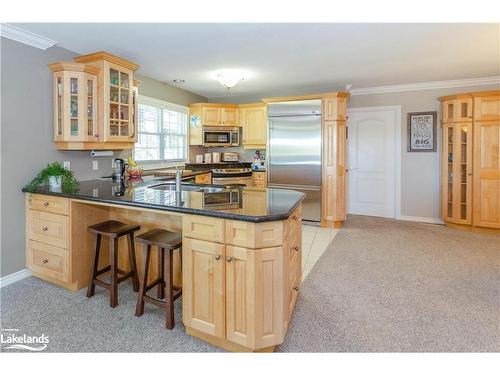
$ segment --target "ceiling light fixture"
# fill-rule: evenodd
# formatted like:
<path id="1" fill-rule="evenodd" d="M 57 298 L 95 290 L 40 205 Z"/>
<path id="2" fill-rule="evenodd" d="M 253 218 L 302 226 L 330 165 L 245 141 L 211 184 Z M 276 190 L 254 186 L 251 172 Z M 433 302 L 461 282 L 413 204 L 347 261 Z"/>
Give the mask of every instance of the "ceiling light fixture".
<path id="1" fill-rule="evenodd" d="M 228 91 L 229 93 L 229 90 L 240 82 L 245 79 L 245 73 L 239 70 L 231 69 L 225 69 L 227 70 L 222 70 L 217 72 L 216 77 L 220 84 L 224 86 Z"/>

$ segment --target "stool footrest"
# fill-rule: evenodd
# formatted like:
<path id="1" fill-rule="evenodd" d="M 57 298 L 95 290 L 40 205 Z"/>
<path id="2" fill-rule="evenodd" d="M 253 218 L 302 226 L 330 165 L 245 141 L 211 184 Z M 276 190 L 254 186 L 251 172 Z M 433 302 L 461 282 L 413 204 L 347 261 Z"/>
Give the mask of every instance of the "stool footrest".
<path id="1" fill-rule="evenodd" d="M 147 292 L 162 282 L 162 280 L 160 278 L 156 278 L 158 279 L 154 280 L 151 284 L 147 285 L 144 291 L 145 293 Z"/>
<path id="2" fill-rule="evenodd" d="M 159 307 L 164 308 L 166 304 L 167 303 L 163 301 L 145 294 L 143 296 L 143 301 L 146 302 L 153 304 Z M 174 291 L 173 301 L 174 301 L 179 297 L 182 295 L 182 290 L 179 288 L 174 288 L 175 292 Z"/>
<path id="3" fill-rule="evenodd" d="M 109 265 L 100 270 L 96 272 L 96 276 L 102 275 L 103 274 L 111 270 L 111 266 Z"/>

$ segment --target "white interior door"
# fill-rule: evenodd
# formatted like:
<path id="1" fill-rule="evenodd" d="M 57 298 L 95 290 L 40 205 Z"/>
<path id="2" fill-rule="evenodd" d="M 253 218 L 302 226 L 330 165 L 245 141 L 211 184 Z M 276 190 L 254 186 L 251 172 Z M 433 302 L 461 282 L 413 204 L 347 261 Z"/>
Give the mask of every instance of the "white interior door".
<path id="1" fill-rule="evenodd" d="M 348 188 L 347 207 L 348 213 L 393 218 L 397 217 L 396 207 L 398 203 L 399 196 L 397 192 L 398 179 L 397 168 L 399 164 L 401 144 L 400 133 L 400 107 L 373 107 L 371 108 L 358 108 L 349 110 L 348 127 Z"/>

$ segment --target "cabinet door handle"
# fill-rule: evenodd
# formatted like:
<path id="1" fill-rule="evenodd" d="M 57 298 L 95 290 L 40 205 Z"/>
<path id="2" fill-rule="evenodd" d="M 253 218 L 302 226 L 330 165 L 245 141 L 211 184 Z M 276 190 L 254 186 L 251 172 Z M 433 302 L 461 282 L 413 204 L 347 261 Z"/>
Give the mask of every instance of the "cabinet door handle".
<path id="1" fill-rule="evenodd" d="M 45 225 L 42 229 L 43 231 L 47 231 L 48 229 Z"/>
<path id="2" fill-rule="evenodd" d="M 220 255 L 216 255 L 215 258 L 215 260 L 218 260 L 216 261 L 220 260 L 221 256 Z"/>
<path id="3" fill-rule="evenodd" d="M 297 290 L 298 292 L 299 288 L 298 286 L 294 286 L 293 288 L 296 292 Z"/>
<path id="4" fill-rule="evenodd" d="M 44 202 L 44 206 L 47 207 L 49 204 L 49 202 Z"/>
<path id="5" fill-rule="evenodd" d="M 231 262 L 233 258 L 229 256 L 227 258 L 226 256 L 226 261 L 229 262 Z"/>
<path id="6" fill-rule="evenodd" d="M 49 262 L 47 261 L 49 260 L 45 259 L 43 260 L 43 264 L 45 264 Z"/>
<path id="7" fill-rule="evenodd" d="M 298 252 L 299 251 L 299 247 L 297 246 L 296 246 L 292 248 L 294 249 L 294 250 Z"/>
<path id="8" fill-rule="evenodd" d="M 297 220 L 298 219 L 296 215 L 295 214 L 292 218 L 293 220 Z"/>

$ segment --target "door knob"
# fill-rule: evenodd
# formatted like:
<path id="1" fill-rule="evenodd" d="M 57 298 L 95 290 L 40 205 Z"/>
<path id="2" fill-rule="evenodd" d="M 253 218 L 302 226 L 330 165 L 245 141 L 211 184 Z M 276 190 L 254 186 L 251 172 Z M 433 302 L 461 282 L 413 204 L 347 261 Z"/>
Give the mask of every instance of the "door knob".
<path id="1" fill-rule="evenodd" d="M 226 261 L 229 262 L 231 262 L 233 258 L 229 256 L 227 258 L 226 256 Z"/>

